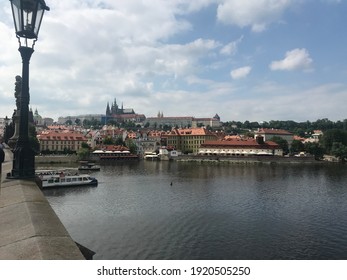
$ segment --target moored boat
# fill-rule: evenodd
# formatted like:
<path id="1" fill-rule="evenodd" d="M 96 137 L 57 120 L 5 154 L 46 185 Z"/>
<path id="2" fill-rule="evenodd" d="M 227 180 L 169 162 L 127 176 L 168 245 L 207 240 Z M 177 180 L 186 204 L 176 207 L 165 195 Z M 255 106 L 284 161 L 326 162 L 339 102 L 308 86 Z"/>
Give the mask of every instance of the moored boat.
<path id="1" fill-rule="evenodd" d="M 37 177 L 42 188 L 60 187 L 79 186 L 96 186 L 98 183 L 97 179 L 87 174 L 70 173 L 61 171 L 62 172 L 56 172 L 53 171 L 49 172 L 37 172 Z"/>
<path id="2" fill-rule="evenodd" d="M 109 151 L 97 150 L 93 152 L 94 157 L 95 156 L 99 156 L 98 157 L 101 162 L 112 161 L 128 161 L 139 160 L 139 159 L 138 155 L 132 154 L 128 151 Z"/>
<path id="3" fill-rule="evenodd" d="M 100 171 L 100 166 L 95 164 L 95 163 L 90 162 L 86 161 L 81 161 L 80 163 L 80 167 L 79 165 L 78 170 L 83 171 Z"/>
<path id="4" fill-rule="evenodd" d="M 161 159 L 160 158 L 158 154 L 154 153 L 147 153 L 144 155 L 144 159 L 149 160 L 153 160 L 151 161 L 157 160 Z"/>

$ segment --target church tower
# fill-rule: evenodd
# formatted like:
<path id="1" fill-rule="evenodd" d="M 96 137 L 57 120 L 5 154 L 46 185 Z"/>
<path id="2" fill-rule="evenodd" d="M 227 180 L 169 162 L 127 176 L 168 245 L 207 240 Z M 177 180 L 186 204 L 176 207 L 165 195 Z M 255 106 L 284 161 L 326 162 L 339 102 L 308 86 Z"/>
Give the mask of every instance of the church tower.
<path id="1" fill-rule="evenodd" d="M 111 114 L 110 105 L 109 107 L 109 102 L 107 102 L 106 112 L 106 116 L 110 116 Z"/>

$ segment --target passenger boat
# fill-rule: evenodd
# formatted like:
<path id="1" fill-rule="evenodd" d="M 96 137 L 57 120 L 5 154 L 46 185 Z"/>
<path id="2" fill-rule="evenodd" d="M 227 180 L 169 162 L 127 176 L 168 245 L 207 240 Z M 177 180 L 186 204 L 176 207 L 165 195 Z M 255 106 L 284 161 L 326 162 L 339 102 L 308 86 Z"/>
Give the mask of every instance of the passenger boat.
<path id="1" fill-rule="evenodd" d="M 91 162 L 85 161 L 80 161 L 80 167 L 79 165 L 78 170 L 83 171 L 100 171 L 100 166 L 96 165 L 94 165 L 96 164 Z"/>
<path id="2" fill-rule="evenodd" d="M 139 159 L 138 155 L 131 154 L 129 151 L 109 151 L 97 150 L 93 152 L 93 155 L 98 156 L 101 162 L 112 161 L 128 161 L 139 160 Z"/>
<path id="3" fill-rule="evenodd" d="M 79 174 L 75 172 L 52 171 L 42 171 L 36 173 L 38 180 L 39 178 L 39 183 L 42 188 L 60 187 L 79 186 L 96 186 L 98 183 L 97 179 L 87 174 Z"/>

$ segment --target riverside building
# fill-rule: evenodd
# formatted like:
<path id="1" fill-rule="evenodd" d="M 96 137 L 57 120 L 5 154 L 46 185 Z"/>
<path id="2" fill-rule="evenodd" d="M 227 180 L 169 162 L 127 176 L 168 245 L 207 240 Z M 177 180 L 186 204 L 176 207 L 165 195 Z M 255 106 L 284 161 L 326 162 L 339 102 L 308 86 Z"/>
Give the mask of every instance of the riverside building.
<path id="1" fill-rule="evenodd" d="M 46 151 L 55 152 L 65 152 L 69 151 L 72 152 L 76 152 L 80 149 L 83 142 L 87 142 L 87 138 L 80 132 L 76 131 L 64 130 L 46 130 L 38 134 L 37 138 L 40 144 L 40 152 Z"/>
<path id="2" fill-rule="evenodd" d="M 175 150 L 179 150 L 183 153 L 191 153 L 195 154 L 198 153 L 199 148 L 204 142 L 209 141 L 217 141 L 217 135 L 209 131 L 205 128 L 186 128 L 184 129 L 172 129 L 170 132 L 162 134 L 162 145 L 167 146 L 173 147 Z"/>
<path id="3" fill-rule="evenodd" d="M 209 155 L 232 156 L 267 156 L 265 155 L 273 156 L 283 156 L 283 151 L 277 143 L 270 141 L 265 142 L 263 137 L 260 136 L 255 139 L 251 138 L 245 139 L 236 139 L 213 141 L 207 141 L 200 146 L 198 153 L 201 155 Z"/>

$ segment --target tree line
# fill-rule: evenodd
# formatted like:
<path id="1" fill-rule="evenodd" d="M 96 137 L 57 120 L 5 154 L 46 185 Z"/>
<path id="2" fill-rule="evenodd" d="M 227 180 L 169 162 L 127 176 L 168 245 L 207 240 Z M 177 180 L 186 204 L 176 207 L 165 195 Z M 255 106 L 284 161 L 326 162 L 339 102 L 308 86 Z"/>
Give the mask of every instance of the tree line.
<path id="1" fill-rule="evenodd" d="M 299 136 L 304 137 L 310 134 L 315 130 L 320 130 L 324 131 L 328 130 L 333 129 L 347 130 L 347 118 L 342 121 L 332 121 L 326 118 L 322 118 L 312 122 L 310 121 L 301 122 L 297 122 L 290 120 L 285 121 L 275 120 L 260 122 L 253 122 L 247 121 L 243 122 L 237 121 L 232 121 L 224 122 L 223 125 L 225 131 L 230 133 L 235 132 L 237 133 L 243 130 L 254 130 L 260 128 L 266 128 L 283 129 L 289 131 L 294 134 Z"/>

